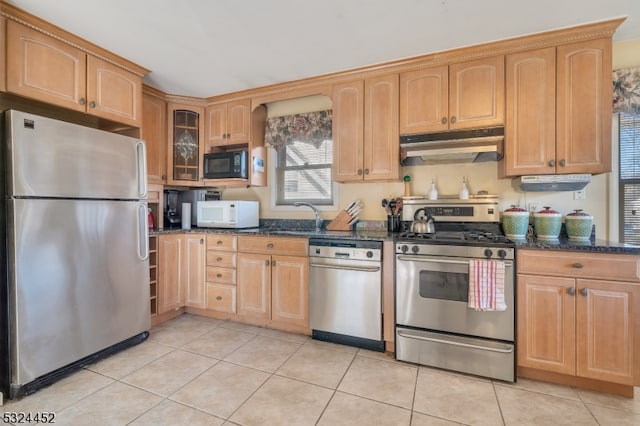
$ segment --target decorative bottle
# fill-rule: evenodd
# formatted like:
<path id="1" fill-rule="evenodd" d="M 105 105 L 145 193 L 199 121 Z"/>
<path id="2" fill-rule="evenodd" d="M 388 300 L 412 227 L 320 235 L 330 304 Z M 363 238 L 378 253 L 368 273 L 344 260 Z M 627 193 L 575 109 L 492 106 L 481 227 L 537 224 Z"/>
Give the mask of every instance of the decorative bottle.
<path id="1" fill-rule="evenodd" d="M 438 192 L 436 188 L 435 179 L 433 179 L 431 184 L 431 188 L 428 194 L 429 201 L 430 200 L 437 200 L 438 198 Z"/>
<path id="2" fill-rule="evenodd" d="M 469 198 L 469 192 L 466 183 L 466 179 L 467 178 L 463 177 L 461 189 L 459 193 L 459 199 L 464 200 L 470 199 Z"/>

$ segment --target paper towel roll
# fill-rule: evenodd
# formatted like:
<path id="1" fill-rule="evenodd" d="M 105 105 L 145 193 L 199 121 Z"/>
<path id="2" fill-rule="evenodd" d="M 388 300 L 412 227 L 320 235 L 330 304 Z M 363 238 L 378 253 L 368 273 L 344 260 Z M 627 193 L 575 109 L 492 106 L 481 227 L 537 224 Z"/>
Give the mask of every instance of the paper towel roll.
<path id="1" fill-rule="evenodd" d="M 181 220 L 181 226 L 183 230 L 190 230 L 191 228 L 191 204 L 189 203 L 182 203 Z"/>

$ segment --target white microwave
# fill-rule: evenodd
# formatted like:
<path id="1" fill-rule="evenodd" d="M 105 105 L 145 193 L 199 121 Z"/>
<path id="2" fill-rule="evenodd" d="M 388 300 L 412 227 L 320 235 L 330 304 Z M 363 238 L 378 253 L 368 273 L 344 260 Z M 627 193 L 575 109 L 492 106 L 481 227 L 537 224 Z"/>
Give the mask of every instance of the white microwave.
<path id="1" fill-rule="evenodd" d="M 259 201 L 222 200 L 216 200 L 212 201 L 197 201 L 197 227 L 228 228 L 250 228 L 259 226 Z"/>

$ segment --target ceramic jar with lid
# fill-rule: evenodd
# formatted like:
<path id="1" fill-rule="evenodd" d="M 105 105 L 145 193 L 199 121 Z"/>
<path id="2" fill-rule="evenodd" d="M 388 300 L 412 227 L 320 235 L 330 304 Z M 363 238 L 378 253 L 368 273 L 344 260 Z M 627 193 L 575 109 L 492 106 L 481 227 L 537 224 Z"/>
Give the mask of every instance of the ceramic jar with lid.
<path id="1" fill-rule="evenodd" d="M 589 240 L 591 236 L 592 230 L 593 217 L 579 209 L 577 209 L 572 213 L 565 215 L 565 226 L 567 235 L 570 239 L 585 240 Z"/>
<path id="2" fill-rule="evenodd" d="M 504 232 L 506 237 L 512 240 L 518 240 L 526 238 L 529 224 L 529 218 L 530 216 L 528 211 L 513 204 L 510 208 L 502 212 L 502 223 Z"/>
<path id="3" fill-rule="evenodd" d="M 550 240 L 557 239 L 560 233 L 562 222 L 562 215 L 549 207 L 544 207 L 543 210 L 534 213 L 534 227 L 537 238 L 543 240 Z"/>

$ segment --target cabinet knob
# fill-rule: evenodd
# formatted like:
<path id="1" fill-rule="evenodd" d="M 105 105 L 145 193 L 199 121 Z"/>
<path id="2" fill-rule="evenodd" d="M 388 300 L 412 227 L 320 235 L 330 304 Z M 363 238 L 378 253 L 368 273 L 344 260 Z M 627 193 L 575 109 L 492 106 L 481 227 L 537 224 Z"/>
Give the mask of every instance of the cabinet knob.
<path id="1" fill-rule="evenodd" d="M 362 175 L 363 174 L 363 170 L 362 169 L 358 169 L 357 173 L 358 175 Z"/>
<path id="2" fill-rule="evenodd" d="M 583 296 L 587 296 L 588 292 L 588 289 L 587 288 L 583 288 L 580 290 L 580 294 Z"/>
<path id="3" fill-rule="evenodd" d="M 220 273 L 219 273 L 215 276 L 218 278 L 222 278 L 222 274 Z"/>
<path id="4" fill-rule="evenodd" d="M 161 177 L 162 182 L 163 181 L 166 181 L 167 178 L 166 175 L 163 174 Z"/>
<path id="5" fill-rule="evenodd" d="M 224 243 L 220 240 L 219 240 L 215 243 L 218 245 L 222 245 Z"/>
<path id="6" fill-rule="evenodd" d="M 269 260 L 266 260 L 265 263 L 266 266 L 269 266 L 270 262 Z"/>
<path id="7" fill-rule="evenodd" d="M 369 169 L 364 169 L 364 174 L 367 175 L 369 174 Z"/>
<path id="8" fill-rule="evenodd" d="M 266 247 L 268 248 L 272 248 L 275 246 L 271 243 L 268 243 Z"/>
<path id="9" fill-rule="evenodd" d="M 550 167 L 555 167 L 555 160 L 550 160 L 548 163 Z"/>
<path id="10" fill-rule="evenodd" d="M 577 269 L 579 269 L 583 268 L 583 264 L 579 263 L 573 263 L 572 266 L 573 267 Z"/>
<path id="11" fill-rule="evenodd" d="M 95 101 L 91 101 L 89 105 L 91 108 L 95 108 L 96 106 L 96 105 Z"/>
<path id="12" fill-rule="evenodd" d="M 442 117 L 441 122 L 443 125 L 447 123 L 447 119 L 446 117 Z"/>
<path id="13" fill-rule="evenodd" d="M 271 262 L 271 266 L 275 266 L 276 264 L 275 260 L 272 260 Z"/>
<path id="14" fill-rule="evenodd" d="M 218 301 L 222 300 L 222 297 L 220 296 L 216 296 L 216 300 Z"/>
<path id="15" fill-rule="evenodd" d="M 561 167 L 565 167 L 566 165 L 566 160 L 564 159 L 562 159 L 559 163 Z"/>
<path id="16" fill-rule="evenodd" d="M 456 123 L 456 117 L 454 116 L 452 116 L 450 120 L 451 125 L 452 124 Z"/>
<path id="17" fill-rule="evenodd" d="M 574 296 L 575 294 L 575 288 L 573 287 L 568 288 L 568 291 L 567 291 L 569 295 Z"/>
<path id="18" fill-rule="evenodd" d="M 85 105 L 86 103 L 86 99 L 82 97 L 81 99 L 80 97 L 79 104 L 81 105 Z"/>
<path id="19" fill-rule="evenodd" d="M 217 257 L 216 261 L 219 262 L 223 261 L 222 260 L 222 258 L 221 257 Z"/>
<path id="20" fill-rule="evenodd" d="M 200 239 L 200 244 L 203 245 L 204 243 L 204 239 Z"/>

